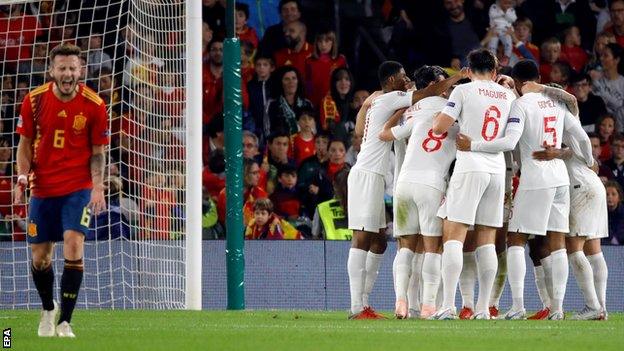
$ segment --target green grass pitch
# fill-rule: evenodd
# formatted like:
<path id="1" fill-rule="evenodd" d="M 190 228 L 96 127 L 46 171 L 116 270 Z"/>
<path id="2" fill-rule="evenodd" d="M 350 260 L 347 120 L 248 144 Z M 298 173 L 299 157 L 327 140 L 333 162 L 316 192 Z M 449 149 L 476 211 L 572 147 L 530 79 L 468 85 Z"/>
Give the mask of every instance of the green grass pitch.
<path id="1" fill-rule="evenodd" d="M 611 313 L 609 321 L 426 321 L 412 320 L 348 321 L 346 312 L 274 311 L 168 311 L 118 310 L 76 311 L 72 322 L 77 338 L 72 340 L 56 338 L 39 338 L 36 334 L 39 315 L 38 311 L 24 311 L 2 310 L 0 314 L 0 328 L 12 328 L 12 350 L 52 351 L 57 350 L 111 350 L 115 351 L 138 350 L 274 350 L 376 350 L 497 350 L 501 351 L 514 350 L 621 350 L 624 343 L 624 314 Z"/>

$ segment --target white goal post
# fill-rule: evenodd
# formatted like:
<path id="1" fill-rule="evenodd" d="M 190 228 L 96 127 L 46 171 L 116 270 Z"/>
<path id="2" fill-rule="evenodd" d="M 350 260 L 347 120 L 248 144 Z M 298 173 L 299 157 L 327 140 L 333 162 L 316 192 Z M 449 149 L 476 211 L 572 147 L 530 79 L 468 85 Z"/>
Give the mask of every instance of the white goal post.
<path id="1" fill-rule="evenodd" d="M 111 134 L 111 145 L 107 149 L 106 185 L 108 185 L 106 213 L 92 219 L 92 228 L 85 243 L 85 274 L 77 305 L 83 308 L 201 309 L 202 303 L 202 118 L 202 33 L 201 0 L 9 0 L 0 2 L 0 92 L 0 286 L 0 309 L 40 308 L 41 304 L 30 275 L 30 250 L 25 240 L 27 225 L 27 204 L 11 205 L 11 188 L 17 179 L 14 175 L 15 151 L 19 137 L 14 132 L 24 94 L 47 81 L 48 53 L 56 45 L 67 42 L 78 45 L 83 51 L 83 82 L 98 93 L 107 105 Z M 57 296 L 63 264 L 62 245 L 57 245 L 53 265 L 55 273 L 55 296 Z"/>

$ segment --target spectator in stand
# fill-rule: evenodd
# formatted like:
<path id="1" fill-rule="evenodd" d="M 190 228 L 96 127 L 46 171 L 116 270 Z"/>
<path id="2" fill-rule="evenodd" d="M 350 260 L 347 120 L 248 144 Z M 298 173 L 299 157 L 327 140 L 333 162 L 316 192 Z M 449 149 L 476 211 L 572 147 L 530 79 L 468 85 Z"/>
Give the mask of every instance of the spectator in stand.
<path id="1" fill-rule="evenodd" d="M 349 167 L 345 167 L 335 174 L 336 175 L 333 181 L 333 186 L 334 198 L 318 205 L 314 215 L 312 230 L 312 235 L 314 239 L 338 240 L 350 240 L 352 237 L 352 230 L 348 229 L 347 209 L 347 182 L 349 171 Z"/>
<path id="2" fill-rule="evenodd" d="M 202 18 L 204 22 L 207 22 L 217 35 L 221 35 L 225 34 L 225 1 L 219 0 L 202 0 L 203 4 L 202 9 Z"/>
<path id="3" fill-rule="evenodd" d="M 614 116 L 608 114 L 603 116 L 598 120 L 597 125 L 597 133 L 600 138 L 601 146 L 601 153 L 598 160 L 605 162 L 612 157 L 611 143 L 615 134 L 615 129 L 617 124 Z"/>
<path id="4" fill-rule="evenodd" d="M 102 50 L 103 39 L 102 34 L 97 32 L 91 34 L 88 41 L 87 62 L 88 66 L 87 67 L 89 77 L 97 77 L 96 73 L 100 71 L 101 68 L 107 68 L 112 70 L 112 60 L 110 56 Z"/>
<path id="5" fill-rule="evenodd" d="M 36 38 L 43 34 L 41 27 L 38 22 L 37 16 L 25 15 L 24 4 L 13 4 L 9 7 L 10 13 L 4 14 L 0 13 L 0 58 L 2 58 L 6 72 L 11 71 L 15 72 L 19 61 L 25 61 L 30 60 L 32 56 L 31 50 Z"/>
<path id="6" fill-rule="evenodd" d="M 263 155 L 259 151 L 259 140 L 257 136 L 253 133 L 249 131 L 243 131 L 243 158 L 255 160 L 258 164 L 261 164 L 263 160 Z M 260 167 L 260 174 L 259 183 L 258 183 L 261 188 L 266 189 L 268 176 L 267 171 Z"/>
<path id="7" fill-rule="evenodd" d="M 581 72 L 589 61 L 589 57 L 586 51 L 581 46 L 581 34 L 579 28 L 576 26 L 571 26 L 566 29 L 564 33 L 564 38 L 561 53 L 562 60 L 570 64 L 573 70 L 577 73 Z"/>
<path id="8" fill-rule="evenodd" d="M 277 240 L 285 239 L 284 238 L 283 230 L 281 226 L 280 219 L 273 211 L 273 205 L 270 199 L 262 198 L 256 200 L 253 207 L 254 213 L 253 219 L 248 223 L 245 233 L 245 239 L 254 239 Z"/>
<path id="9" fill-rule="evenodd" d="M 202 24 L 202 60 L 204 63 L 208 62 L 209 58 L 209 45 L 212 41 L 213 37 L 213 31 L 208 23 L 204 21 Z"/>
<path id="10" fill-rule="evenodd" d="M 289 153 L 290 137 L 286 132 L 277 130 L 270 135 L 268 141 L 268 148 L 265 160 L 268 165 L 267 178 L 267 185 L 266 190 L 270 195 L 273 191 L 277 182 L 277 171 L 279 167 L 286 165 L 294 165 L 294 160 L 288 157 Z M 263 169 L 265 163 L 263 159 Z"/>
<path id="11" fill-rule="evenodd" d="M 588 132 L 593 132 L 595 129 L 596 120 L 601 116 L 607 113 L 605 105 L 602 99 L 591 92 L 591 77 L 587 74 L 579 74 L 577 75 L 573 75 L 572 80 L 572 92 L 577 99 L 579 110 L 579 115 L 583 128 Z"/>
<path id="12" fill-rule="evenodd" d="M 298 194 L 296 186 L 297 182 L 297 171 L 295 167 L 287 164 L 278 168 L 277 173 L 278 184 L 270 196 L 270 200 L 275 204 L 275 213 L 281 217 L 289 221 L 295 221 L 299 218 L 301 205 L 300 200 L 300 194 Z"/>
<path id="13" fill-rule="evenodd" d="M 550 73 L 552 69 L 552 65 L 560 60 L 561 50 L 561 44 L 558 39 L 553 37 L 553 38 L 548 39 L 542 43 L 541 50 L 542 57 L 540 61 L 539 71 L 541 79 L 541 83 L 545 84 L 550 82 Z"/>
<path id="14" fill-rule="evenodd" d="M 321 131 L 316 135 L 315 144 L 315 155 L 305 159 L 299 167 L 298 172 L 298 178 L 297 187 L 300 194 L 308 194 L 311 190 L 311 185 L 315 177 L 321 170 L 322 166 L 328 159 L 328 149 L 330 137 L 326 132 Z M 304 204 L 304 213 L 307 217 L 311 218 L 314 208 L 305 208 Z"/>
<path id="15" fill-rule="evenodd" d="M 603 69 L 603 76 L 599 79 L 593 81 L 592 91 L 603 99 L 605 103 L 608 112 L 614 115 L 616 119 L 617 132 L 622 132 L 624 127 L 624 78 L 620 73 L 619 66 L 621 62 L 622 54 L 622 48 L 617 44 L 607 44 L 600 56 L 600 62 Z"/>
<path id="16" fill-rule="evenodd" d="M 284 35 L 286 25 L 301 20 L 301 7 L 299 1 L 295 0 L 281 0 L 278 6 L 282 22 L 268 27 L 264 35 L 260 44 L 260 51 L 263 56 L 272 57 L 279 50 L 286 47 L 286 43 Z"/>
<path id="17" fill-rule="evenodd" d="M 30 83 L 33 86 L 43 85 L 46 80 L 47 68 L 47 60 L 48 44 L 40 38 L 34 46 L 33 55 L 32 59 L 19 61 L 18 74 L 29 75 L 30 77 Z"/>
<path id="18" fill-rule="evenodd" d="M 602 77 L 602 71 L 603 69 L 600 62 L 600 56 L 605 49 L 608 44 L 612 43 L 616 43 L 615 37 L 612 33 L 606 32 L 602 32 L 597 35 L 596 40 L 593 47 L 593 52 L 591 57 L 587 65 L 586 70 L 593 80 L 596 80 Z"/>
<path id="19" fill-rule="evenodd" d="M 289 65 L 297 69 L 300 75 L 305 80 L 306 61 L 312 54 L 313 46 L 306 41 L 306 28 L 305 23 L 298 21 L 287 24 L 285 27 L 284 35 L 286 44 L 286 47 L 279 50 L 274 54 L 275 63 L 278 68 Z"/>
<path id="20" fill-rule="evenodd" d="M 269 197 L 264 189 L 259 186 L 260 168 L 257 162 L 252 159 L 243 159 L 243 172 L 244 176 L 243 181 L 243 221 L 244 225 L 247 225 L 253 217 L 253 205 L 256 199 Z M 225 224 L 226 212 L 226 199 L 225 188 L 219 194 L 217 204 L 218 219 L 221 224 Z"/>
<path id="21" fill-rule="evenodd" d="M 305 67 L 306 86 L 307 95 L 314 106 L 321 106 L 321 100 L 330 92 L 330 78 L 332 73 L 336 68 L 347 66 L 346 58 L 342 55 L 338 53 L 339 46 L 337 41 L 336 34 L 333 29 L 325 29 L 316 34 L 312 56 L 306 59 Z"/>
<path id="22" fill-rule="evenodd" d="M 512 29 L 513 23 L 518 19 L 514 7 L 514 0 L 497 0 L 489 7 L 489 22 L 490 30 L 495 30 L 495 35 L 491 37 L 487 45 L 490 51 L 496 52 L 500 41 L 503 45 L 504 49 L 504 62 L 508 62 L 511 57 L 513 48 L 512 38 L 510 34 L 510 29 Z"/>
<path id="23" fill-rule="evenodd" d="M 211 120 L 209 124 L 204 125 L 203 146 L 203 156 L 204 164 L 208 164 L 210 157 L 211 153 L 217 150 L 224 151 L 224 119 L 223 115 L 219 113 Z"/>
<path id="24" fill-rule="evenodd" d="M 346 166 L 348 166 L 345 159 L 346 155 L 346 146 L 343 141 L 338 139 L 333 139 L 330 143 L 328 152 L 329 158 L 325 166 L 326 176 L 332 183 L 336 174 Z"/>
<path id="25" fill-rule="evenodd" d="M 434 40 L 430 41 L 433 44 L 428 53 L 434 56 L 429 60 L 446 67 L 451 63 L 452 58 L 459 58 L 460 61 L 464 61 L 468 53 L 472 50 L 480 47 L 480 37 L 479 33 L 481 29 L 474 25 L 472 21 L 467 16 L 464 10 L 463 0 L 443 0 L 443 4 L 447 14 L 447 18 L 440 21 L 439 25 L 434 30 Z"/>
<path id="26" fill-rule="evenodd" d="M 354 85 L 353 78 L 349 70 L 345 67 L 334 70 L 331 76 L 331 87 L 330 94 L 326 95 L 321 102 L 320 109 L 320 124 L 322 129 L 329 132 L 333 137 L 345 141 L 348 139 L 348 135 L 345 124 L 349 121 L 350 107 L 350 102 L 353 98 L 353 90 Z M 355 122 L 355 119 L 350 122 Z"/>
<path id="27" fill-rule="evenodd" d="M 235 24 L 236 34 L 238 38 L 242 41 L 246 41 L 250 43 L 253 47 L 252 56 L 258 46 L 259 42 L 258 36 L 256 30 L 248 25 L 249 13 L 249 5 L 241 3 L 235 3 L 236 15 L 236 19 Z"/>
<path id="28" fill-rule="evenodd" d="M 249 109 L 249 113 L 254 122 L 255 129 L 254 131 L 260 139 L 260 145 L 264 145 L 270 132 L 270 122 L 266 111 L 271 98 L 272 90 L 270 79 L 275 68 L 273 58 L 262 56 L 258 53 L 254 58 L 255 62 L 254 68 L 255 74 L 252 80 L 247 84 L 247 88 L 249 95 L 250 104 Z"/>
<path id="29" fill-rule="evenodd" d="M 349 104 L 349 116 L 345 124 L 345 128 L 348 134 L 350 135 L 354 132 L 355 128 L 355 122 L 357 117 L 357 113 L 358 113 L 361 107 L 370 94 L 367 90 L 363 89 L 358 89 L 353 93 L 353 97 Z"/>
<path id="30" fill-rule="evenodd" d="M 540 53 L 539 48 L 531 42 L 531 40 L 533 25 L 532 21 L 526 17 L 521 17 L 516 20 L 511 35 L 514 42 L 514 47 L 512 56 L 510 59 L 510 66 L 512 66 L 519 61 L 523 59 L 529 59 L 533 60 L 539 65 Z"/>
<path id="31" fill-rule="evenodd" d="M 603 183 L 609 180 L 613 179 L 613 174 L 610 168 L 599 159 L 602 150 L 600 138 L 597 133 L 591 132 L 588 135 L 592 148 L 592 153 L 595 160 L 598 168 L 597 173 Z"/>
<path id="32" fill-rule="evenodd" d="M 216 149 L 210 153 L 208 163 L 204 168 L 202 174 L 202 183 L 204 191 L 209 194 L 211 198 L 216 200 L 218 198 L 219 194 L 225 187 L 225 160 L 224 151 L 221 149 Z"/>
<path id="33" fill-rule="evenodd" d="M 251 60 L 254 54 L 253 48 L 249 42 L 245 41 L 241 41 L 240 45 L 241 49 L 241 79 L 242 83 L 245 87 L 246 91 L 246 86 L 248 82 L 252 80 L 255 72 L 254 66 Z"/>
<path id="34" fill-rule="evenodd" d="M 550 83 L 553 83 L 558 85 L 563 89 L 571 93 L 572 93 L 572 89 L 569 85 L 569 81 L 573 72 L 572 67 L 566 62 L 559 61 L 554 63 L 553 63 L 549 78 Z"/>
<path id="35" fill-rule="evenodd" d="M 605 184 L 607 196 L 608 217 L 609 227 L 609 238 L 602 238 L 602 244 L 620 245 L 624 245 L 624 206 L 623 202 L 624 196 L 621 185 L 614 181 L 609 181 Z"/>
<path id="36" fill-rule="evenodd" d="M 298 116 L 299 132 L 292 136 L 292 154 L 296 167 L 300 166 L 303 161 L 309 157 L 313 156 L 315 153 L 315 144 L 316 122 L 315 114 L 313 110 L 302 110 Z"/>
<path id="37" fill-rule="evenodd" d="M 620 186 L 624 188 L 624 135 L 616 135 L 613 139 L 611 146 L 613 155 L 611 159 L 604 163 L 611 171 L 613 175 L 613 179 L 618 182 Z"/>
<path id="38" fill-rule="evenodd" d="M 609 10 L 611 18 L 611 24 L 606 27 L 604 31 L 614 34 L 616 41 L 619 45 L 624 47 L 624 0 L 611 0 L 610 3 Z"/>
<path id="39" fill-rule="evenodd" d="M 4 218 L 12 214 L 12 206 L 13 202 L 12 200 L 13 178 L 15 172 L 13 162 L 13 156 L 10 139 L 4 136 L 0 138 L 0 218 Z"/>
<path id="40" fill-rule="evenodd" d="M 292 66 L 284 66 L 277 69 L 273 83 L 273 100 L 269 102 L 267 110 L 269 126 L 268 131 L 272 132 L 281 129 L 286 131 L 289 136 L 298 132 L 298 128 L 296 116 L 304 109 L 313 109 L 312 104 L 304 96 L 303 82 L 297 70 Z M 265 124 L 265 133 L 267 132 Z"/>
<path id="41" fill-rule="evenodd" d="M 223 41 L 219 39 L 215 39 L 208 45 L 209 55 L 208 63 L 204 63 L 203 68 L 203 124 L 209 123 L 213 116 L 222 111 L 223 105 Z"/>
<path id="42" fill-rule="evenodd" d="M 357 133 L 353 132 L 351 135 L 351 145 L 347 151 L 346 155 L 345 156 L 345 162 L 351 166 L 355 165 L 357 158 L 357 156 L 359 153 L 362 141 L 362 136 L 358 135 Z"/>

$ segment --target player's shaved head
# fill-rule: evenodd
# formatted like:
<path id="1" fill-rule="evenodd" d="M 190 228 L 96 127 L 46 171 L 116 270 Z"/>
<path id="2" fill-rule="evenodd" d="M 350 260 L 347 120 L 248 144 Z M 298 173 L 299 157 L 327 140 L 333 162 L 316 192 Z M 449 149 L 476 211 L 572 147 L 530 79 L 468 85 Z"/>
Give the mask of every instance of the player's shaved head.
<path id="1" fill-rule="evenodd" d="M 391 77 L 400 72 L 403 68 L 400 62 L 394 61 L 385 61 L 379 66 L 378 71 L 378 76 L 380 84 L 382 87 L 386 85 Z"/>
<path id="2" fill-rule="evenodd" d="M 495 72 L 498 65 L 498 61 L 495 55 L 487 49 L 483 48 L 471 51 L 468 55 L 469 69 L 474 73 L 481 74 L 485 74 Z"/>
<path id="3" fill-rule="evenodd" d="M 528 81 L 539 81 L 540 77 L 539 74 L 539 70 L 536 64 L 533 60 L 528 60 L 524 59 L 515 64 L 512 70 L 511 75 L 514 80 L 517 91 L 521 94 L 521 88 L 524 83 Z"/>

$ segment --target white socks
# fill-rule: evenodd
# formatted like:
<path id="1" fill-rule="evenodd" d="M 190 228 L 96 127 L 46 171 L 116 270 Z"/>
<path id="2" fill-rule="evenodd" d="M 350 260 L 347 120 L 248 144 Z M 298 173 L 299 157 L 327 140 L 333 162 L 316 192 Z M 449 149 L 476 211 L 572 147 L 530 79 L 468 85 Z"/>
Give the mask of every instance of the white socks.
<path id="1" fill-rule="evenodd" d="M 591 266 L 583 251 L 577 251 L 568 255 L 569 262 L 578 285 L 583 294 L 586 306 L 587 306 L 593 309 L 600 309 L 600 304 L 599 304 L 594 285 L 594 280 Z"/>
<path id="2" fill-rule="evenodd" d="M 545 275 L 544 271 L 543 266 L 535 266 L 534 269 L 535 282 L 537 287 L 538 293 L 543 305 L 543 308 L 551 308 L 551 303 L 550 296 L 546 286 Z"/>
<path id="3" fill-rule="evenodd" d="M 552 311 L 553 300 L 552 302 L 553 296 L 553 292 L 552 269 L 552 256 L 550 255 L 540 260 L 543 268 L 544 276 L 544 284 L 550 300 L 550 305 L 548 306 Z"/>
<path id="4" fill-rule="evenodd" d="M 608 270 L 607 265 L 602 252 L 594 255 L 586 256 L 590 264 L 593 272 L 594 284 L 597 296 L 599 303 L 604 311 L 606 311 L 606 290 L 607 286 Z"/>
<path id="5" fill-rule="evenodd" d="M 441 278 L 441 259 L 442 255 L 435 253 L 425 253 L 422 265 L 422 284 L 423 288 L 422 301 L 422 305 L 435 306 L 436 304 L 436 298 Z"/>
<path id="6" fill-rule="evenodd" d="M 475 252 L 463 252 L 463 268 L 460 275 L 459 280 L 459 285 L 460 291 L 462 298 L 462 307 L 466 307 L 474 309 L 474 293 L 477 277 L 477 268 L 476 263 Z"/>
<path id="7" fill-rule="evenodd" d="M 479 294 L 475 312 L 488 312 L 489 303 L 493 285 L 498 266 L 498 260 L 494 244 L 488 244 L 480 246 L 476 249 L 475 253 L 479 283 Z"/>
<path id="8" fill-rule="evenodd" d="M 421 303 L 420 299 L 421 287 L 421 275 L 424 255 L 420 253 L 415 253 L 412 260 L 411 273 L 407 293 L 408 301 L 409 305 L 409 309 L 418 310 L 419 312 Z"/>
<path id="9" fill-rule="evenodd" d="M 376 254 L 368 251 L 366 259 L 365 270 L 365 277 L 364 290 L 362 296 L 362 300 L 363 306 L 369 306 L 369 296 L 373 289 L 376 279 L 378 275 L 379 268 L 383 259 L 383 254 Z"/>
<path id="10" fill-rule="evenodd" d="M 551 253 L 552 261 L 552 282 L 553 286 L 552 307 L 554 312 L 563 312 L 563 304 L 569 272 L 568 258 L 566 253 L 566 249 L 560 249 Z"/>
<path id="11" fill-rule="evenodd" d="M 507 267 L 508 279 L 512 294 L 513 303 L 512 308 L 514 310 L 519 310 L 524 309 L 524 283 L 526 271 L 525 248 L 520 246 L 510 246 L 507 250 Z M 536 267 L 536 281 L 538 285 L 538 291 L 540 291 L 540 297 L 543 301 L 541 290 L 539 287 L 540 283 L 538 282 L 538 267 L 541 274 L 541 278 L 539 278 L 543 283 L 544 273 L 540 266 Z"/>
<path id="12" fill-rule="evenodd" d="M 407 248 L 400 248 L 397 253 L 394 260 L 393 266 L 395 273 L 394 285 L 395 291 L 395 295 L 397 300 L 407 300 L 407 296 L 408 284 L 410 281 L 410 275 L 412 275 L 412 260 L 414 257 L 414 252 Z"/>
<path id="13" fill-rule="evenodd" d="M 498 269 L 495 278 L 491 294 L 490 301 L 489 305 L 498 307 L 505 285 L 507 274 L 507 254 L 505 250 L 497 255 L 498 261 Z"/>
<path id="14" fill-rule="evenodd" d="M 347 265 L 351 298 L 351 313 L 354 314 L 361 312 L 364 306 L 362 300 L 363 291 L 366 271 L 367 251 L 355 248 L 351 248 L 349 251 L 349 255 Z"/>
<path id="15" fill-rule="evenodd" d="M 449 308 L 454 309 L 455 305 L 455 299 L 457 286 L 462 269 L 463 263 L 463 252 L 462 254 L 463 243 L 456 240 L 450 240 L 443 244 L 443 253 L 441 259 L 441 270 L 443 282 L 444 297 L 443 308 Z"/>

